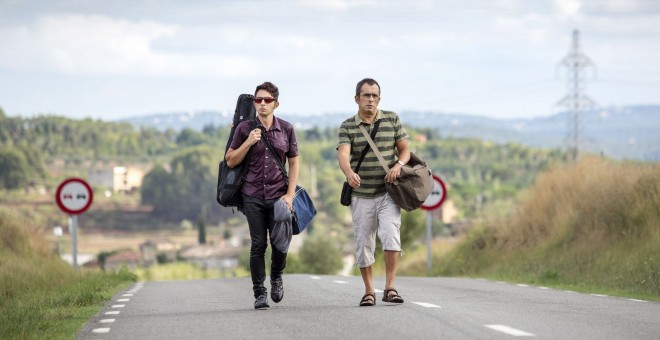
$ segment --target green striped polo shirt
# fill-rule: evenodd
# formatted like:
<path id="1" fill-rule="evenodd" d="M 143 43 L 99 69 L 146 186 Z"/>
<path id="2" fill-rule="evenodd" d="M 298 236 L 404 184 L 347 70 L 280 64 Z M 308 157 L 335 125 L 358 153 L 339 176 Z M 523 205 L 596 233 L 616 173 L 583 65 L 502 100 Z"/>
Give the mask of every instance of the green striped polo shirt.
<path id="1" fill-rule="evenodd" d="M 398 116 L 395 112 L 379 110 L 374 121 L 381 120 L 374 142 L 384 159 L 390 168 L 396 162 L 397 152 L 395 147 L 395 143 L 403 139 L 410 138 L 403 127 Z M 384 179 L 386 173 L 379 161 L 374 152 L 370 149 L 364 159 L 358 172 L 361 179 L 361 187 L 353 189 L 353 195 L 360 197 L 371 198 L 381 196 L 386 192 Z M 338 136 L 339 138 L 338 145 L 350 144 L 351 148 L 351 166 L 354 170 L 364 148 L 368 143 L 360 129 L 358 124 L 364 124 L 369 134 L 374 124 L 365 123 L 357 113 L 356 115 L 344 121 L 340 126 Z"/>

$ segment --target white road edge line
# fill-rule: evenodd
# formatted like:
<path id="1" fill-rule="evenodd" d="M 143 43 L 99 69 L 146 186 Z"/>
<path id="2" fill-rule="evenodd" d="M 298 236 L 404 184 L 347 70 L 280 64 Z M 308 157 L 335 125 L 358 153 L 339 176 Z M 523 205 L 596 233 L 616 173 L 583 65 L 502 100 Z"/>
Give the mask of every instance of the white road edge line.
<path id="1" fill-rule="evenodd" d="M 383 293 L 384 291 L 379 289 L 375 289 L 373 290 L 377 293 Z"/>
<path id="2" fill-rule="evenodd" d="M 126 306 L 123 304 L 119 304 L 117 305 L 112 305 L 112 308 L 122 308 Z"/>
<path id="3" fill-rule="evenodd" d="M 131 300 L 127 298 L 122 298 L 124 299 L 118 299 L 117 302 L 127 302 Z"/>
<path id="4" fill-rule="evenodd" d="M 441 308 L 440 306 L 428 303 L 422 302 L 411 302 L 414 304 L 420 305 L 420 306 L 428 308 Z"/>
<path id="5" fill-rule="evenodd" d="M 634 299 L 628 299 L 628 300 L 636 302 L 649 302 L 645 300 Z"/>
<path id="6" fill-rule="evenodd" d="M 336 283 L 341 284 L 348 284 L 348 282 L 339 280 L 335 280 L 332 282 Z"/>
<path id="7" fill-rule="evenodd" d="M 108 315 L 116 315 L 120 314 L 120 311 L 109 311 L 104 314 Z"/>
<path id="8" fill-rule="evenodd" d="M 101 323 L 111 323 L 115 322 L 115 319 L 103 319 L 98 321 Z"/>
<path id="9" fill-rule="evenodd" d="M 108 333 L 110 330 L 110 328 L 96 328 L 91 331 L 94 333 Z"/>
<path id="10" fill-rule="evenodd" d="M 530 333 L 503 325 L 484 325 L 487 327 L 492 329 L 509 335 L 516 336 L 534 336 L 536 335 Z"/>
<path id="11" fill-rule="evenodd" d="M 320 280 L 321 278 L 317 276 L 310 276 L 310 279 L 316 280 Z"/>

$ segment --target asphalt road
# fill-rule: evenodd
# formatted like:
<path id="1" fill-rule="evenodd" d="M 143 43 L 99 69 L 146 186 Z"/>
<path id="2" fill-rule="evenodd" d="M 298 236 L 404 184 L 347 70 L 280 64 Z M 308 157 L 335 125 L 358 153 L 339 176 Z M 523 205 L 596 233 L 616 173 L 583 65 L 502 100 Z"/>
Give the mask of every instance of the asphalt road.
<path id="1" fill-rule="evenodd" d="M 78 334 L 79 339 L 383 339 L 509 339 L 517 337 L 532 337 L 543 339 L 660 339 L 660 303 L 574 292 L 476 279 L 397 277 L 396 287 L 406 303 L 400 305 L 381 302 L 384 278 L 376 278 L 377 302 L 376 307 L 357 307 L 364 290 L 360 277 L 297 275 L 284 275 L 285 296 L 278 305 L 269 300 L 271 310 L 254 310 L 250 278 L 245 278 L 137 283 L 128 290 L 115 296 L 99 314 L 88 321 Z"/>

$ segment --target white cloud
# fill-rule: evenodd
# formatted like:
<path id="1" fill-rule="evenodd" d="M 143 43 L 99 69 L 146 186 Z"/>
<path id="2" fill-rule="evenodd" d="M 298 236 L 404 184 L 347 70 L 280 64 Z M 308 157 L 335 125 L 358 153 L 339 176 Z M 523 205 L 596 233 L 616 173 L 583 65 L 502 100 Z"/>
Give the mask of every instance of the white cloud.
<path id="1" fill-rule="evenodd" d="M 564 14 L 569 17 L 573 17 L 577 14 L 581 7 L 581 2 L 577 0 L 555 0 L 555 4 L 560 11 Z"/>
<path id="2" fill-rule="evenodd" d="M 317 0 L 299 0 L 298 3 L 301 7 L 305 7 L 315 9 L 337 11 L 343 11 L 358 7 L 377 7 L 380 2 L 373 0 L 325 0 L 321 1 Z"/>
<path id="3" fill-rule="evenodd" d="M 176 38 L 182 27 L 149 21 L 134 21 L 120 20 L 98 15 L 72 15 L 54 16 L 40 16 L 30 25 L 0 30 L 0 38 L 3 42 L 4 52 L 0 52 L 0 67 L 5 66 L 14 69 L 48 72 L 54 71 L 66 74 L 91 75 L 198 75 L 235 76 L 241 74 L 249 74 L 252 67 L 252 59 L 233 56 L 176 53 L 156 50 L 153 46 L 158 40 Z"/>

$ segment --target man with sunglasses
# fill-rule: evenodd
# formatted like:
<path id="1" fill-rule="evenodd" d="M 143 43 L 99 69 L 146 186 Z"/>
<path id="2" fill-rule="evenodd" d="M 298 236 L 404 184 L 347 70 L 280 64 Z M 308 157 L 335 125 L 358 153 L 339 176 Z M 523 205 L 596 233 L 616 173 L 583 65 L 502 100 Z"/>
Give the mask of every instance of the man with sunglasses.
<path id="1" fill-rule="evenodd" d="M 243 212 L 247 219 L 251 238 L 250 259 L 250 268 L 255 300 L 254 309 L 269 309 L 267 294 L 267 289 L 264 284 L 266 278 L 265 263 L 265 254 L 270 234 L 272 251 L 270 277 L 271 289 L 271 299 L 277 303 L 281 301 L 284 294 L 282 276 L 286 263 L 287 252 L 279 250 L 273 244 L 273 228 L 276 224 L 274 211 L 275 203 L 282 199 L 291 210 L 299 172 L 298 151 L 295 133 L 292 124 L 274 116 L 274 111 L 279 105 L 279 89 L 268 81 L 256 87 L 254 98 L 257 128 L 251 129 L 248 121 L 241 122 L 237 127 L 232 141 L 226 155 L 227 166 L 233 167 L 241 163 L 251 149 L 247 174 L 242 188 L 243 198 Z M 289 165 L 288 180 L 278 168 L 277 163 L 261 138 L 266 138 L 283 165 L 288 158 Z"/>
<path id="2" fill-rule="evenodd" d="M 338 135 L 338 163 L 352 189 L 351 209 L 356 247 L 356 263 L 359 267 L 365 288 L 365 293 L 360 302 L 359 306 L 375 306 L 376 298 L 372 278 L 372 266 L 375 261 L 374 255 L 376 246 L 375 238 L 377 234 L 383 246 L 386 275 L 385 289 L 382 301 L 393 303 L 404 303 L 394 286 L 398 260 L 401 251 L 400 230 L 401 221 L 400 208 L 385 190 L 385 181 L 391 183 L 400 175 L 401 167 L 407 163 L 410 158 L 408 142 L 409 137 L 396 113 L 378 109 L 381 93 L 379 84 L 373 79 L 366 78 L 358 82 L 354 99 L 358 107 L 358 113 L 341 123 Z M 358 173 L 354 171 L 362 153 L 368 143 L 359 126 L 364 126 L 373 137 L 374 142 L 390 168 L 387 173 L 382 167 L 373 150 L 369 149 L 360 166 Z M 376 129 L 375 137 L 371 132 Z"/>

